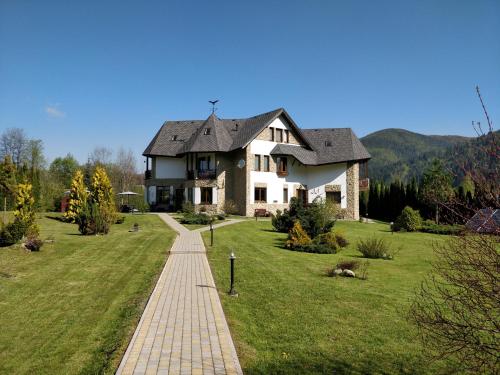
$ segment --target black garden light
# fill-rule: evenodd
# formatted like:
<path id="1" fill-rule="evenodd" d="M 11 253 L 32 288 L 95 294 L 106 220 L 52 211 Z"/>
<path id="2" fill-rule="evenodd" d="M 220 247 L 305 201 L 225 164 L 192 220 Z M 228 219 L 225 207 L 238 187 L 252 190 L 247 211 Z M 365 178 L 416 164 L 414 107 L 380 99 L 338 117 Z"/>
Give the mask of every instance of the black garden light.
<path id="1" fill-rule="evenodd" d="M 231 252 L 231 254 L 229 258 L 230 260 L 230 286 L 229 295 L 237 297 L 239 295 L 238 294 L 234 288 L 234 262 L 236 258 L 234 252 Z"/>
<path id="2" fill-rule="evenodd" d="M 213 246 L 213 238 L 214 240 L 213 233 L 213 217 L 210 221 L 209 225 L 210 225 L 211 238 L 211 242 L 210 246 Z"/>

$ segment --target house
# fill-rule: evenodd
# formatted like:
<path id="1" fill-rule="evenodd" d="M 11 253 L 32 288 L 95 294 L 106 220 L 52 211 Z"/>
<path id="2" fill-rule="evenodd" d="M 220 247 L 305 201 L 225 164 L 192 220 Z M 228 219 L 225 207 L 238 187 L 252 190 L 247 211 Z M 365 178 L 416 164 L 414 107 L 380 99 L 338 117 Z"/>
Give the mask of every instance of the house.
<path id="1" fill-rule="evenodd" d="M 286 111 L 281 108 L 254 117 L 239 119 L 220 119 L 213 113 L 205 120 L 169 121 L 165 122 L 143 153 L 146 158 L 145 184 L 147 201 L 155 210 L 178 210 L 185 200 L 192 202 L 198 211 L 223 212 L 227 201 L 231 201 L 240 215 L 253 216 L 256 209 L 264 209 L 273 213 L 277 210 L 287 208 L 291 198 L 296 196 L 306 204 L 319 197 L 331 200 L 339 204 L 347 218 L 357 220 L 359 216 L 359 189 L 368 189 L 367 165 L 370 155 L 350 128 L 300 129 Z"/>

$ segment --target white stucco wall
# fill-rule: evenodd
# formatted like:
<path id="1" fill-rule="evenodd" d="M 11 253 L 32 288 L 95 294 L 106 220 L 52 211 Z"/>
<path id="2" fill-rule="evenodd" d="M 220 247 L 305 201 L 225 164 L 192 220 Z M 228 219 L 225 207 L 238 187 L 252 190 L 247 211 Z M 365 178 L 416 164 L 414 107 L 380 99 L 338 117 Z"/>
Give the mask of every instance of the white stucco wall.
<path id="1" fill-rule="evenodd" d="M 274 172 L 250 171 L 250 204 L 255 203 L 254 198 L 254 187 L 256 183 L 265 183 L 267 186 L 267 203 L 283 203 L 283 191 L 284 185 L 288 185 L 288 189 L 289 199 L 295 195 L 294 184 L 298 184 L 307 185 L 308 191 L 308 199 L 310 203 L 317 197 L 326 198 L 325 185 L 341 185 L 341 208 L 346 208 L 347 204 L 346 193 L 347 189 L 346 172 L 346 163 L 332 164 L 320 166 L 304 166 L 292 157 L 289 157 L 288 164 L 288 176 L 280 177 Z M 265 155 L 270 155 L 271 150 L 276 146 L 275 142 L 260 140 L 255 140 L 250 143 L 250 151 L 252 154 Z M 284 126 L 284 124 L 277 119 L 269 126 Z"/>
<path id="2" fill-rule="evenodd" d="M 194 190 L 194 204 L 200 204 L 201 202 L 201 191 L 200 187 L 195 187 Z"/>
<path id="3" fill-rule="evenodd" d="M 156 157 L 156 163 L 155 178 L 173 178 L 186 178 L 186 162 L 185 157 L 180 158 L 164 157 Z"/>

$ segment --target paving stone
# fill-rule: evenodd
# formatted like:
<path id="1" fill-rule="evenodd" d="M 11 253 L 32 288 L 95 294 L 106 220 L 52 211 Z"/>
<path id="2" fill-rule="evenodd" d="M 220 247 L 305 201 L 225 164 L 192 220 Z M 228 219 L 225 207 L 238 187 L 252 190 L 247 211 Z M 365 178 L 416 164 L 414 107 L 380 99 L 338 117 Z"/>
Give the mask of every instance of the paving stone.
<path id="1" fill-rule="evenodd" d="M 191 232 L 167 214 L 161 213 L 160 217 L 179 234 L 173 245 L 164 268 L 118 369 L 117 374 L 242 374 L 241 369 L 206 256 L 206 251 L 200 233 L 209 229 L 205 227 Z M 241 220 L 229 220 L 214 227 L 229 225 Z"/>

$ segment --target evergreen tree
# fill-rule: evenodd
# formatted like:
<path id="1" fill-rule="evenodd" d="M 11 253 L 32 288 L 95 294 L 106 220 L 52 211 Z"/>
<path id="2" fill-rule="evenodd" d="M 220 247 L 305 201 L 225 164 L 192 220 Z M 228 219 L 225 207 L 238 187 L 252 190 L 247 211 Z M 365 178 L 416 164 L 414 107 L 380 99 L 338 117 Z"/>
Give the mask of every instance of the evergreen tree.
<path id="1" fill-rule="evenodd" d="M 83 211 L 87 205 L 88 193 L 84 183 L 84 178 L 83 173 L 79 170 L 77 170 L 72 180 L 71 185 L 68 208 L 64 215 L 65 218 L 74 223 Z"/>
<path id="2" fill-rule="evenodd" d="M 23 223 L 27 229 L 35 227 L 35 212 L 34 207 L 35 201 L 32 190 L 32 185 L 26 182 L 27 183 L 21 183 L 17 185 L 15 201 L 15 206 L 14 215 L 15 219 Z"/>
<path id="3" fill-rule="evenodd" d="M 439 225 L 439 216 L 440 206 L 449 202 L 454 195 L 454 191 L 452 185 L 452 175 L 445 170 L 442 162 L 438 159 L 434 159 L 432 165 L 424 172 L 421 190 L 421 195 L 424 202 L 434 207 L 435 211 L 435 220 Z"/>

